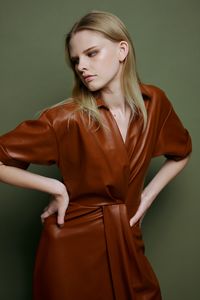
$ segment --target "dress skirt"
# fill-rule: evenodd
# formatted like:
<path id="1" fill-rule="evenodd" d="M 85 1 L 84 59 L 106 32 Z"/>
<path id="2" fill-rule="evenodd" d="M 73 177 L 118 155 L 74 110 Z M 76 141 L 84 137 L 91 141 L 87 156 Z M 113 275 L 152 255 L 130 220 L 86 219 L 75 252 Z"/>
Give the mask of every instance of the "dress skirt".
<path id="1" fill-rule="evenodd" d="M 74 202 L 70 203 L 66 213 L 64 227 L 59 228 L 56 223 L 56 214 L 49 216 L 45 221 L 37 251 L 34 274 L 33 287 L 33 300 L 98 300 L 161 300 L 159 284 L 155 275 L 144 253 L 144 246 L 140 226 L 135 226 L 131 227 L 129 223 L 126 204 L 120 201 L 114 202 L 97 199 L 87 201 L 79 203 Z"/>

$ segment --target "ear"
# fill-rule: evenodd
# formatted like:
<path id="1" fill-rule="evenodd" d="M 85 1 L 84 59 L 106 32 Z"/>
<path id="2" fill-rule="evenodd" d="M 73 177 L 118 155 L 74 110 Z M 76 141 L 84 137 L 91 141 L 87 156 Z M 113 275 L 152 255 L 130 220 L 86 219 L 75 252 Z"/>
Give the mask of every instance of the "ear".
<path id="1" fill-rule="evenodd" d="M 119 50 L 118 55 L 120 63 L 121 62 L 123 62 L 127 55 L 129 50 L 129 46 L 127 42 L 125 41 L 120 41 L 119 46 Z"/>

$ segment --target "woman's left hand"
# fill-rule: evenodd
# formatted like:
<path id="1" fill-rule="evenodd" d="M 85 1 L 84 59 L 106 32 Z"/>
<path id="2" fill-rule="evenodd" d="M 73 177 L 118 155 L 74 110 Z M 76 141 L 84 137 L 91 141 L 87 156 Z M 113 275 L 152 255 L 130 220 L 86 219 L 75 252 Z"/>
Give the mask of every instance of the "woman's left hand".
<path id="1" fill-rule="evenodd" d="M 134 226 L 139 220 L 139 226 L 141 229 L 141 225 L 144 217 L 148 208 L 147 205 L 146 206 L 143 200 L 141 200 L 141 202 L 136 213 L 135 214 L 129 221 L 131 227 Z"/>
<path id="2" fill-rule="evenodd" d="M 148 184 L 143 191 L 141 197 L 141 201 L 139 206 L 135 214 L 130 220 L 130 226 L 134 226 L 138 221 L 139 219 L 140 226 L 145 214 L 147 210 L 160 192 L 186 165 L 189 159 L 190 155 L 188 155 L 188 156 L 181 160 L 177 161 L 166 159 L 165 161 L 158 172 Z"/>
<path id="3" fill-rule="evenodd" d="M 157 195 L 154 193 L 149 193 L 148 191 L 148 187 L 146 187 L 143 191 L 141 195 L 141 199 L 140 204 L 135 214 L 129 221 L 131 227 L 134 226 L 139 220 L 139 226 L 141 229 L 141 225 L 144 217 L 148 209 L 151 205 L 152 203 L 155 199 Z"/>

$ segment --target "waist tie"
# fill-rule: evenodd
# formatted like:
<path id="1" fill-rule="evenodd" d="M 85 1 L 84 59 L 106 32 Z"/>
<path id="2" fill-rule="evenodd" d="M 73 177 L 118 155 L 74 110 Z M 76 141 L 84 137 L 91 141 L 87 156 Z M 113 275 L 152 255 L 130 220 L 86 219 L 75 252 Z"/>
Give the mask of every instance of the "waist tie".
<path id="1" fill-rule="evenodd" d="M 115 297 L 115 300 L 141 300 L 141 291 L 144 287 L 144 282 L 141 275 L 145 272 L 141 270 L 142 266 L 139 262 L 138 255 L 134 242 L 133 233 L 129 221 L 126 204 L 122 201 L 118 200 L 115 202 L 102 202 L 102 198 L 100 203 L 87 201 L 87 204 L 81 201 L 81 203 L 73 202 L 71 204 L 70 211 L 72 208 L 75 214 L 76 209 L 80 208 L 82 212 L 81 215 L 92 212 L 97 209 L 102 209 L 107 250 L 111 274 Z"/>
<path id="2" fill-rule="evenodd" d="M 120 204 L 118 203 L 114 205 L 108 205 L 102 206 L 103 210 L 104 226 L 109 259 L 112 277 L 113 284 L 115 293 L 115 299 L 118 300 L 137 299 L 138 279 L 140 276 L 139 267 L 136 259 L 137 255 L 133 239 L 131 228 L 129 222 L 126 205 L 123 203 Z"/>

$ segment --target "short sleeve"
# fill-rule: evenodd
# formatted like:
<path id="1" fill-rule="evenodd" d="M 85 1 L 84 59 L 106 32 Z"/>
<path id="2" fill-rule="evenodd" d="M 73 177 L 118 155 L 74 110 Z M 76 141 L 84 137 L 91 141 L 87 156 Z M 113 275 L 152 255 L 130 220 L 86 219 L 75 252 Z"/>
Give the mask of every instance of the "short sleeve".
<path id="1" fill-rule="evenodd" d="M 56 137 L 54 130 L 48 119 L 46 114 L 47 110 L 45 110 L 38 119 L 32 120 L 26 120 L 18 125 L 16 128 L 8 132 L 0 137 L 0 160 L 6 165 L 12 166 L 24 169 L 27 169 L 30 163 L 37 164 L 46 165 L 50 165 L 58 162 L 58 155 Z"/>
<path id="2" fill-rule="evenodd" d="M 192 151 L 192 142 L 191 137 L 188 131 L 184 126 L 174 109 L 171 103 L 167 97 L 165 93 L 163 94 L 164 100 L 167 104 L 168 111 L 166 116 L 162 123 L 161 122 L 160 131 L 159 129 L 153 153 L 153 157 L 156 156 L 164 155 L 166 158 L 178 161 L 184 158 L 189 155 Z"/>

